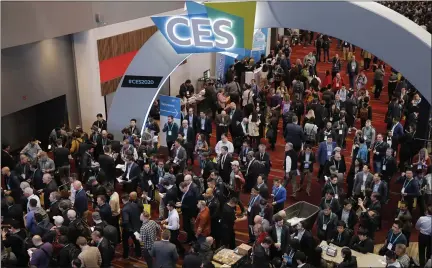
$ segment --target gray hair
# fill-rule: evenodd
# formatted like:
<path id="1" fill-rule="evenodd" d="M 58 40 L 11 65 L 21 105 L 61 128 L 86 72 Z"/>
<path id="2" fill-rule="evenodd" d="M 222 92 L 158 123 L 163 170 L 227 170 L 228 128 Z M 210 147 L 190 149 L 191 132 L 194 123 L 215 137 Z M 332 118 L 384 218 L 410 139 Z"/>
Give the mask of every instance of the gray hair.
<path id="1" fill-rule="evenodd" d="M 32 188 L 30 187 L 28 187 L 24 189 L 24 193 L 29 195 L 33 195 L 33 193 L 34 193 Z"/>
<path id="2" fill-rule="evenodd" d="M 23 192 L 25 190 L 23 189 L 30 188 L 30 184 L 28 182 L 24 181 L 20 183 L 20 187 Z"/>
<path id="3" fill-rule="evenodd" d="M 67 216 L 69 220 L 73 220 L 76 219 L 76 211 L 72 210 L 68 210 L 67 215 Z"/>

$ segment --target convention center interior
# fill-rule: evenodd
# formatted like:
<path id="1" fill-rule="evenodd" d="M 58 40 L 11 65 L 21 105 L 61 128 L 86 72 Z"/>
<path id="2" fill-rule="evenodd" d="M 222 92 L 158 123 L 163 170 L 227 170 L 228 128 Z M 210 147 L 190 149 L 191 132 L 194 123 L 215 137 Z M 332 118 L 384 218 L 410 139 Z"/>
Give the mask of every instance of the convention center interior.
<path id="1" fill-rule="evenodd" d="M 1 1 L 1 266 L 41 268 L 141 268 L 337 268 L 393 268 L 432 267 L 432 22 L 432 2 L 428 1 L 210 1 Z"/>

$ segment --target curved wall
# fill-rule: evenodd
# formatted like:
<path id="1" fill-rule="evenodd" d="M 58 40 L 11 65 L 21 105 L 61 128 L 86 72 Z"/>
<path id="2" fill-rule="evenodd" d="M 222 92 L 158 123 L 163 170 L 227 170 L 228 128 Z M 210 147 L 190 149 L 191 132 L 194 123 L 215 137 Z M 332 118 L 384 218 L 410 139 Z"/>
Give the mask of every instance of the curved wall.
<path id="1" fill-rule="evenodd" d="M 255 28 L 271 28 L 288 27 L 304 29 L 325 33 L 348 41 L 373 53 L 404 74 L 423 95 L 427 101 L 431 104 L 431 35 L 413 22 L 401 15 L 375 2 L 300 2 L 281 1 L 277 2 L 257 2 Z M 124 75 L 155 76 L 163 76 L 162 83 L 188 55 L 184 54 L 178 55 L 159 31 L 140 49 Z M 120 131 L 129 121 L 132 117 L 136 118 L 141 126 L 146 118 L 159 89 L 123 88 L 120 83 L 115 95 L 109 112 L 108 121 L 109 131 L 117 137 L 121 135 Z M 322 14 L 326 14 L 326 17 L 338 19 L 323 19 Z"/>

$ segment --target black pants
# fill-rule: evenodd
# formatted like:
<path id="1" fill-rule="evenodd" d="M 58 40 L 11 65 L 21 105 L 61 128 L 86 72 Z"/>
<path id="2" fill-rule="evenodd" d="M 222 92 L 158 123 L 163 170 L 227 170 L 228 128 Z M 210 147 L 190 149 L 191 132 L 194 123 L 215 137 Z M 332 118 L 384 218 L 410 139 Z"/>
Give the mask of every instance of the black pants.
<path id="1" fill-rule="evenodd" d="M 330 61 L 329 54 L 329 49 L 323 49 L 324 55 L 323 63 L 324 62 L 326 61 L 326 55 L 327 57 L 327 61 Z"/>
<path id="2" fill-rule="evenodd" d="M 192 241 L 196 240 L 195 234 L 193 229 L 191 221 L 192 219 L 193 218 L 188 215 L 184 215 L 183 213 L 183 228 L 184 230 L 187 234 L 187 241 Z"/>
<path id="3" fill-rule="evenodd" d="M 421 233 L 420 232 L 418 238 L 418 242 L 419 258 L 420 266 L 423 267 L 432 254 L 432 249 L 431 251 L 432 243 L 432 237 L 429 235 L 425 235 Z"/>
<path id="4" fill-rule="evenodd" d="M 284 209 L 284 203 L 278 203 L 274 205 L 273 208 L 273 213 L 275 214 Z"/>
<path id="5" fill-rule="evenodd" d="M 225 226 L 223 227 L 222 238 L 222 245 L 229 249 L 233 249 L 236 247 L 235 238 L 234 226 Z"/>
<path id="6" fill-rule="evenodd" d="M 333 80 L 336 76 L 336 74 L 339 72 L 332 71 L 332 82 Z"/>
<path id="7" fill-rule="evenodd" d="M 405 235 L 407 242 L 406 246 L 409 247 L 410 238 L 411 234 L 411 232 L 403 231 L 401 232 Z"/>
<path id="8" fill-rule="evenodd" d="M 153 266 L 153 259 L 149 252 L 149 250 L 145 248 L 143 248 L 142 253 L 143 256 L 148 268 L 152 268 Z"/>
<path id="9" fill-rule="evenodd" d="M 374 93 L 375 98 L 379 98 L 382 90 L 383 88 L 383 81 L 381 80 L 374 80 L 375 88 L 375 95 Z"/>
<path id="10" fill-rule="evenodd" d="M 321 60 L 321 48 L 316 48 L 316 58 L 319 63 Z"/>
<path id="11" fill-rule="evenodd" d="M 112 216 L 111 221 L 112 222 L 108 223 L 117 229 L 117 237 L 118 243 L 121 243 L 121 234 L 119 222 L 120 218 L 120 215 L 116 215 L 118 216 Z"/>
<path id="12" fill-rule="evenodd" d="M 170 242 L 176 246 L 178 253 L 183 254 L 184 254 L 184 249 L 180 243 L 178 239 L 179 234 L 179 230 L 170 230 L 171 235 L 170 238 Z"/>
<path id="13" fill-rule="evenodd" d="M 364 70 L 369 70 L 370 66 L 371 59 L 367 58 L 365 58 L 364 61 Z"/>
<path id="14" fill-rule="evenodd" d="M 171 156 L 171 149 L 174 143 L 174 141 L 167 141 L 168 154 Z"/>
<path id="15" fill-rule="evenodd" d="M 135 237 L 134 233 L 131 231 L 129 231 L 123 230 L 122 234 L 123 250 L 123 258 L 128 258 L 129 256 L 129 238 L 131 238 L 134 243 L 135 251 L 135 257 L 137 258 L 141 257 L 141 248 L 140 243 Z"/>

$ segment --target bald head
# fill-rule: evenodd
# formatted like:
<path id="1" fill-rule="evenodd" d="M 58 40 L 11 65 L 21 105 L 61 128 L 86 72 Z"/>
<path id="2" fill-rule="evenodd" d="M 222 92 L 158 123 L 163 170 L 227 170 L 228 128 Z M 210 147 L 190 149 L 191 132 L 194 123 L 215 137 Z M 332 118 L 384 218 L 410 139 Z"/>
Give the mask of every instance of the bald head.
<path id="1" fill-rule="evenodd" d="M 206 237 L 206 243 L 210 245 L 212 245 L 214 241 L 214 238 L 210 236 Z"/>
<path id="2" fill-rule="evenodd" d="M 72 210 L 68 210 L 67 215 L 68 219 L 71 220 L 75 220 L 76 218 L 76 211 Z"/>
<path id="3" fill-rule="evenodd" d="M 207 197 L 212 197 L 213 195 L 213 189 L 211 188 L 207 188 L 205 194 Z"/>
<path id="4" fill-rule="evenodd" d="M 279 211 L 277 214 L 279 215 L 284 219 L 287 217 L 286 212 L 283 210 Z"/>
<path id="5" fill-rule="evenodd" d="M 9 175 L 10 174 L 10 170 L 9 167 L 3 167 L 2 170 L 2 175 Z"/>
<path id="6" fill-rule="evenodd" d="M 47 173 L 45 175 L 44 173 L 42 180 L 44 184 L 47 184 L 51 182 L 52 178 L 51 174 Z"/>
<path id="7" fill-rule="evenodd" d="M 192 176 L 190 175 L 186 175 L 184 178 L 184 182 L 187 182 L 188 185 L 192 183 Z"/>
<path id="8" fill-rule="evenodd" d="M 38 235 L 34 235 L 32 239 L 33 244 L 36 246 L 40 246 L 43 242 L 42 243 L 42 238 Z"/>

